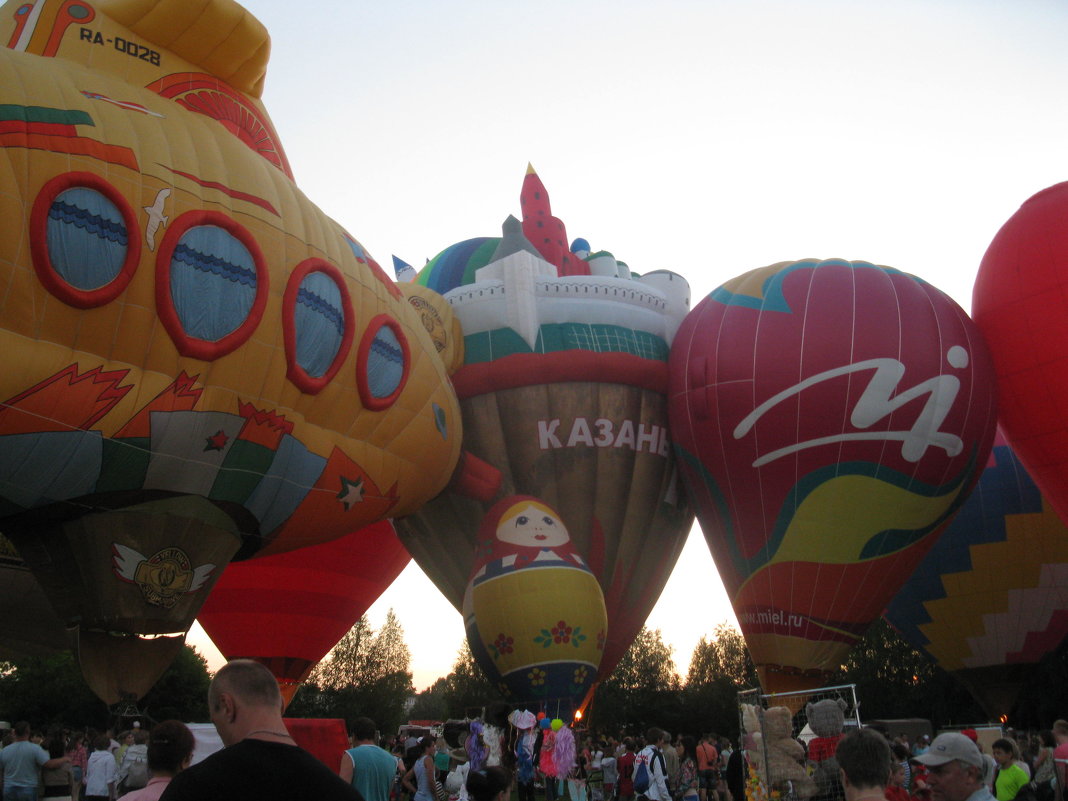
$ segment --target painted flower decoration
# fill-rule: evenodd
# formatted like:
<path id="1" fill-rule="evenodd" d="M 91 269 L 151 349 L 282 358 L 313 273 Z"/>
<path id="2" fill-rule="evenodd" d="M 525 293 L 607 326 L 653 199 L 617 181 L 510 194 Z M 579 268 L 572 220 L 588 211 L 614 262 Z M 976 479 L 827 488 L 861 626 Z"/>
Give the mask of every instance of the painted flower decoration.
<path id="1" fill-rule="evenodd" d="M 552 629 L 552 634 L 554 642 L 558 644 L 569 642 L 573 631 L 572 627 L 566 625 L 566 621 L 560 620 Z"/>
<path id="2" fill-rule="evenodd" d="M 489 648 L 493 655 L 494 659 L 500 658 L 500 656 L 510 654 L 514 652 L 514 638 L 501 632 L 494 641 L 488 644 Z"/>
<path id="3" fill-rule="evenodd" d="M 539 668 L 534 668 L 526 675 L 530 681 L 532 686 L 537 686 L 544 685 L 547 677 L 547 672 Z"/>
<path id="4" fill-rule="evenodd" d="M 542 628 L 539 635 L 534 638 L 534 642 L 548 649 L 552 644 L 563 645 L 570 644 L 577 648 L 588 638 L 581 630 L 581 626 L 572 627 L 567 625 L 566 621 L 561 620 L 549 628 Z"/>
<path id="5" fill-rule="evenodd" d="M 589 669 L 585 666 L 580 666 L 574 670 L 573 680 L 576 685 L 584 685 L 589 674 Z"/>

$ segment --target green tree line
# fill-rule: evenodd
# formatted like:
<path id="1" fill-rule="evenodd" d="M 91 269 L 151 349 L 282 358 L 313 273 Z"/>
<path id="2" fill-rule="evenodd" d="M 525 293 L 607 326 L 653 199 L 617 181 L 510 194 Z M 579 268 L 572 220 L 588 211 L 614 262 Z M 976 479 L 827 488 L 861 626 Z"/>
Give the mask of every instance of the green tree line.
<path id="1" fill-rule="evenodd" d="M 612 673 L 600 681 L 589 707 L 585 725 L 606 732 L 640 732 L 654 723 L 674 733 L 715 731 L 733 739 L 739 735 L 737 692 L 758 686 L 757 674 L 740 632 L 724 622 L 697 643 L 684 678 L 677 670 L 672 654 L 660 631 L 643 628 Z M 373 718 L 385 735 L 405 721 L 475 717 L 504 698 L 480 669 L 463 641 L 450 672 L 416 695 L 413 689 L 410 654 L 401 625 L 391 609 L 382 627 L 376 631 L 363 616 L 308 677 L 286 712 L 290 717 Z M 984 721 L 985 714 L 963 686 L 905 642 L 881 619 L 872 627 L 831 682 L 835 684 L 856 684 L 863 720 L 929 717 L 936 727 Z M 25 719 L 42 726 L 52 723 L 103 727 L 110 724 L 109 711 L 87 688 L 73 656 L 62 655 L 0 663 L 0 719 Z M 207 721 L 206 690 L 210 677 L 205 659 L 188 645 L 170 669 L 138 706 L 153 720 Z M 1019 728 L 1046 726 L 1068 706 L 1068 648 L 1061 647 L 1035 669 L 1034 680 L 1023 689 L 1009 722 Z"/>

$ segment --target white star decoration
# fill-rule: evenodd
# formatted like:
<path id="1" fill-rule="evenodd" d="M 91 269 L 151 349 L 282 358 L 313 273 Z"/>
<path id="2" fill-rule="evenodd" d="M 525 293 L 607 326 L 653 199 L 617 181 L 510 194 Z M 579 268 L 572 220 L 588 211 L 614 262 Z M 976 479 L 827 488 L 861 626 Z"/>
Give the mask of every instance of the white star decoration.
<path id="1" fill-rule="evenodd" d="M 336 497 L 343 504 L 346 512 L 355 504 L 360 503 L 364 500 L 363 489 L 363 481 L 361 477 L 354 482 L 342 476 L 340 477 L 341 489 Z"/>

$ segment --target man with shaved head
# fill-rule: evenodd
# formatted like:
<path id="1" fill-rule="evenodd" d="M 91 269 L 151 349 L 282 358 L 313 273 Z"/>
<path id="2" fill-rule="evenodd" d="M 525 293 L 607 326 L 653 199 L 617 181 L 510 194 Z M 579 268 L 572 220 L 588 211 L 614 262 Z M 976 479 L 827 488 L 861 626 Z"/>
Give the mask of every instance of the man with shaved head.
<path id="1" fill-rule="evenodd" d="M 162 797 L 163 801 L 205 801 L 212 799 L 272 801 L 320 801 L 364 801 L 361 795 L 312 755 L 297 746 L 286 729 L 282 717 L 283 703 L 276 680 L 264 666 L 251 660 L 231 660 L 217 672 L 209 687 L 208 698 L 210 717 L 226 747 L 198 764 L 178 774 L 168 786 Z"/>

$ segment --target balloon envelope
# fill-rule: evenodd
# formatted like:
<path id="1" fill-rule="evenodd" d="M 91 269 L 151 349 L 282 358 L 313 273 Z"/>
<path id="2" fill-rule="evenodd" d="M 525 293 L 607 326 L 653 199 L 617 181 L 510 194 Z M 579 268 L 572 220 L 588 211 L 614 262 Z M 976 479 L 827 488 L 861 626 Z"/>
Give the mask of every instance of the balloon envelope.
<path id="1" fill-rule="evenodd" d="M 687 488 L 765 688 L 769 692 L 817 687 L 833 672 L 887 603 L 965 497 L 989 451 L 995 420 L 992 380 L 984 344 L 964 312 L 938 290 L 911 275 L 861 262 L 808 260 L 774 265 L 744 274 L 714 291 L 686 317 L 673 346 L 671 360 L 671 425 Z"/>
<path id="2" fill-rule="evenodd" d="M 967 685 L 993 719 L 1010 712 L 1014 697 L 1034 664 L 1056 649 L 1068 634 L 1068 529 L 1048 504 L 999 431 L 989 459 L 970 497 L 889 605 L 884 617 L 910 642 Z"/>
<path id="3" fill-rule="evenodd" d="M 226 659 L 250 658 L 265 664 L 278 680 L 287 704 L 309 672 L 358 620 L 406 567 L 411 558 L 397 538 L 390 521 L 381 521 L 335 540 L 277 555 L 260 557 L 229 564 L 202 607 L 197 618 Z"/>
<path id="4" fill-rule="evenodd" d="M 0 616 L 0 661 L 11 661 L 32 656 L 48 656 L 67 651 L 71 645 L 68 634 L 36 579 L 8 540 L 0 534 L 0 607 L 10 612 Z"/>
<path id="5" fill-rule="evenodd" d="M 667 425 L 667 359 L 671 339 L 689 304 L 689 287 L 679 275 L 662 270 L 637 278 L 619 278 L 615 267 L 601 275 L 561 275 L 521 235 L 515 218 L 506 223 L 499 252 L 468 281 L 450 290 L 446 296 L 462 324 L 464 361 L 452 378 L 461 402 L 467 463 L 485 467 L 481 483 L 466 473 L 416 514 L 397 521 L 398 531 L 413 557 L 459 611 L 477 554 L 479 527 L 490 504 L 510 495 L 532 495 L 557 510 L 603 593 L 609 623 L 599 668 L 604 675 L 614 667 L 639 631 L 669 577 L 692 522 L 692 511 L 679 490 Z M 431 260 L 430 271 L 439 270 L 443 260 Z M 469 491 L 470 484 L 481 484 L 483 493 Z"/>
<path id="6" fill-rule="evenodd" d="M 1001 425 L 1014 450 L 1046 497 L 1063 519 L 1068 519 L 1068 312 L 1063 301 L 1068 288 L 1068 231 L 1063 224 L 1068 211 L 1068 183 L 1060 183 L 1035 194 L 1002 226 L 985 253 L 973 289 L 973 317 L 989 345 L 997 375 Z"/>

